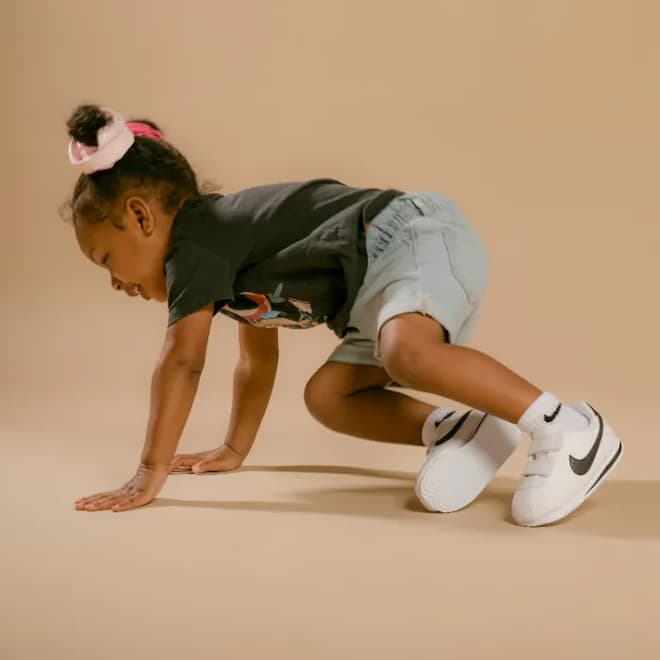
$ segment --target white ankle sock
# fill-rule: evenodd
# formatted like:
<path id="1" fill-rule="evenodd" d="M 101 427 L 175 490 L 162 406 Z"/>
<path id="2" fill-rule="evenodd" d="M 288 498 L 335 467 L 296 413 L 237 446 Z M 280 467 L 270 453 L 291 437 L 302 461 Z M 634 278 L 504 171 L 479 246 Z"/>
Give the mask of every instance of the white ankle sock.
<path id="1" fill-rule="evenodd" d="M 517 423 L 518 428 L 525 433 L 532 434 L 543 426 L 569 430 L 579 430 L 587 428 L 589 422 L 586 417 L 573 408 L 563 403 L 553 395 L 547 392 L 543 392 L 530 406 L 523 414 Z"/>

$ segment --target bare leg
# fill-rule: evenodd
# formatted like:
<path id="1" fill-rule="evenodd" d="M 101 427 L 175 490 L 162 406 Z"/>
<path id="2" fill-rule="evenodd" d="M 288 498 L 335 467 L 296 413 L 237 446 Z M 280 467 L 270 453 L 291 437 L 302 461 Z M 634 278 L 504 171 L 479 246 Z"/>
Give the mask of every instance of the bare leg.
<path id="1" fill-rule="evenodd" d="M 426 420 L 435 407 L 405 395 L 383 389 L 391 379 L 419 390 L 427 381 L 420 379 L 404 379 L 406 372 L 394 362 L 397 372 L 390 374 L 383 368 L 327 361 L 311 378 L 305 390 L 305 401 L 312 415 L 324 425 L 339 432 L 368 439 L 407 444 L 422 445 L 421 431 Z M 432 452 L 425 461 L 418 476 L 416 491 L 421 501 L 428 510 L 448 512 L 460 509 L 472 502 L 490 482 L 497 470 L 516 448 L 520 434 L 516 428 L 494 414 L 487 420 L 479 414 L 471 416 L 464 428 L 472 434 L 460 451 L 449 451 L 443 454 Z M 420 335 L 419 328 L 413 328 L 413 343 L 405 347 L 415 356 L 415 347 L 421 347 L 429 364 L 437 364 L 435 352 L 440 349 L 456 347 L 445 346 L 442 327 L 433 321 Z M 473 402 L 481 402 L 492 408 L 481 394 L 464 396 L 451 389 L 453 396 L 463 396 L 463 402 L 478 408 Z M 425 366 L 422 371 L 431 382 L 428 391 L 446 394 L 440 387 L 436 387 Z M 458 364 L 459 381 L 465 378 L 464 367 Z M 449 420 L 453 432 L 462 425 Z M 508 399 L 498 406 L 505 411 Z M 437 368 L 440 373 L 449 368 L 445 364 L 444 368 Z M 453 380 L 450 372 L 446 380 Z"/>
<path id="2" fill-rule="evenodd" d="M 311 378 L 305 390 L 305 402 L 312 415 L 324 425 L 336 431 L 365 439 L 404 444 L 422 445 L 421 432 L 424 421 L 435 407 L 404 394 L 383 389 L 391 379 L 384 369 L 378 367 L 334 362 L 326 362 Z"/>
<path id="3" fill-rule="evenodd" d="M 380 341 L 381 352 L 386 370 L 398 382 L 407 387 L 440 395 L 455 401 L 491 414 L 513 423 L 517 422 L 528 407 L 541 395 L 542 391 L 491 357 L 474 349 L 444 343 L 442 327 L 432 318 L 415 313 L 399 315 L 390 320 L 381 328 Z"/>

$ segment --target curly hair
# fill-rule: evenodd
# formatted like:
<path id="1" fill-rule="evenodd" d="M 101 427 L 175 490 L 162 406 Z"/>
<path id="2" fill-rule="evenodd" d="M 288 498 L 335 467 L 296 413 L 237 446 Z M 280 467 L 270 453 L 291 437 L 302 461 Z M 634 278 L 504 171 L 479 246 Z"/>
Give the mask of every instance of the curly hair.
<path id="1" fill-rule="evenodd" d="M 175 212 L 184 200 L 201 194 L 195 173 L 185 157 L 167 141 L 136 136 L 134 142 L 123 157 L 110 169 L 80 175 L 71 197 L 60 208 L 60 216 L 75 223 L 81 218 L 93 224 L 102 222 L 109 218 L 116 226 L 121 228 L 120 220 L 114 212 L 118 200 L 127 190 L 137 187 L 144 187 L 155 193 L 165 211 Z M 97 105 L 79 105 L 73 112 L 67 123 L 69 135 L 80 143 L 89 146 L 98 146 L 97 131 L 111 121 L 112 116 Z M 147 119 L 134 119 L 133 121 L 146 124 L 157 130 L 161 130 L 155 123 Z"/>

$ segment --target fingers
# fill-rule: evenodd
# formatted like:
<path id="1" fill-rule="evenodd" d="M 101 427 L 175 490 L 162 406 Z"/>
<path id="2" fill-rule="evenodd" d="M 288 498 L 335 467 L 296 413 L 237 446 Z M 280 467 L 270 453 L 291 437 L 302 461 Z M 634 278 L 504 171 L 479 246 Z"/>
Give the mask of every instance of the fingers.
<path id="1" fill-rule="evenodd" d="M 181 468 L 190 468 L 194 465 L 199 462 L 201 458 L 199 454 L 183 454 L 175 456 L 169 471 L 175 470 Z"/>
<path id="2" fill-rule="evenodd" d="M 224 471 L 226 468 L 226 457 L 221 455 L 217 456 L 210 455 L 197 460 L 191 467 L 192 472 L 197 474 L 200 473 L 218 471 Z"/>
<path id="3" fill-rule="evenodd" d="M 108 509 L 116 503 L 125 499 L 127 495 L 126 491 L 119 491 L 107 495 L 106 497 L 99 497 L 87 503 L 76 505 L 76 508 L 89 511 L 103 510 Z"/>
<path id="4" fill-rule="evenodd" d="M 207 472 L 217 472 L 230 470 L 231 468 L 227 463 L 225 458 L 208 458 L 197 462 L 192 466 L 191 471 L 196 474 L 199 474 Z"/>
<path id="5" fill-rule="evenodd" d="M 96 494 L 89 497 L 82 498 L 76 501 L 75 506 L 78 510 L 94 511 L 111 509 L 115 511 L 123 511 L 147 504 L 155 497 L 160 490 L 168 474 L 167 466 L 152 465 L 145 465 L 141 464 L 135 476 L 121 487 L 114 490 Z"/>
<path id="6" fill-rule="evenodd" d="M 104 497 L 114 492 L 115 491 L 107 491 L 105 492 L 97 493 L 93 495 L 81 498 L 75 501 L 77 502 L 75 503 L 88 502 L 98 498 Z"/>
<path id="7" fill-rule="evenodd" d="M 233 469 L 243 461 L 235 462 L 241 454 L 236 454 L 233 450 L 229 451 L 226 447 L 221 447 L 216 449 L 197 453 L 176 455 L 170 466 L 170 472 L 175 471 L 190 471 L 195 474 L 219 471 L 227 471 Z"/>
<path id="8" fill-rule="evenodd" d="M 78 500 L 75 505 L 78 510 L 92 511 L 107 510 L 120 503 L 124 502 L 130 497 L 140 495 L 131 489 L 122 487 L 116 490 L 98 494 Z"/>
<path id="9" fill-rule="evenodd" d="M 111 509 L 116 512 L 120 511 L 124 511 L 141 506 L 150 502 L 152 500 L 143 493 L 114 492 L 104 497 L 100 497 L 91 502 L 84 504 L 76 503 L 76 508 L 80 510 L 93 511 L 98 511 Z"/>
<path id="10" fill-rule="evenodd" d="M 83 508 L 88 505 L 96 504 L 101 501 L 116 494 L 116 491 L 107 491 L 109 492 L 98 493 L 94 495 L 82 498 L 76 500 L 75 504 L 76 508 Z"/>
<path id="11" fill-rule="evenodd" d="M 129 510 L 143 505 L 148 503 L 152 500 L 141 493 L 127 497 L 112 506 L 112 512 L 119 512 Z"/>
<path id="12" fill-rule="evenodd" d="M 89 503 L 85 504 L 82 508 L 89 510 L 96 510 L 105 508 L 109 508 L 106 505 L 114 502 L 118 499 L 119 495 L 113 494 L 115 495 L 109 495 L 104 498 L 99 498 Z"/>

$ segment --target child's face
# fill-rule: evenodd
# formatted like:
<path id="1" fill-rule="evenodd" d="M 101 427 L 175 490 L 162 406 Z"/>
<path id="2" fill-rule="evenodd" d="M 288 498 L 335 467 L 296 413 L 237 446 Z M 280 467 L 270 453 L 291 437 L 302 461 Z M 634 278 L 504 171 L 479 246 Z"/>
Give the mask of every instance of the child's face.
<path id="1" fill-rule="evenodd" d="M 154 299 L 161 302 L 167 301 L 167 293 L 163 262 L 169 246 L 169 238 L 173 216 L 164 212 L 159 202 L 153 198 L 147 199 L 133 195 L 126 198 L 122 206 L 122 229 L 118 228 L 109 219 L 97 224 L 90 223 L 81 218 L 76 223 L 76 236 L 82 252 L 96 264 L 109 270 L 111 287 L 132 296 L 140 295 L 145 299 Z"/>

